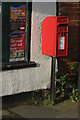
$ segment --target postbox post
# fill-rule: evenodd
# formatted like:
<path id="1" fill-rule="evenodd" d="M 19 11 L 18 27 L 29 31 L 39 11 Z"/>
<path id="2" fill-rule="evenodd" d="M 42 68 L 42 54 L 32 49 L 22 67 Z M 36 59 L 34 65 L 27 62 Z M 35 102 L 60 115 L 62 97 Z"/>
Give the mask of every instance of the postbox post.
<path id="1" fill-rule="evenodd" d="M 56 60 L 57 58 L 52 56 L 51 58 L 52 58 L 51 71 L 51 85 L 50 89 L 51 87 L 50 94 L 51 94 L 50 97 L 51 101 L 55 104 L 56 92 L 56 70 L 55 72 L 56 68 L 55 70 L 56 66 Z"/>

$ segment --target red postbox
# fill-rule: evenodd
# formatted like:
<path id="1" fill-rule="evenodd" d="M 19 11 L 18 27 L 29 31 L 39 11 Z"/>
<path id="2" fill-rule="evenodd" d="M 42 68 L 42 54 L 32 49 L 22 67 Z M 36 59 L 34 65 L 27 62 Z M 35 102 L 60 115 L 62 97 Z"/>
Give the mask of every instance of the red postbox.
<path id="1" fill-rule="evenodd" d="M 68 23 L 69 19 L 68 21 L 69 18 L 66 16 L 51 17 L 53 16 L 49 17 L 47 17 L 43 20 L 42 27 L 42 54 L 43 54 L 56 57 L 65 56 L 68 54 Z"/>

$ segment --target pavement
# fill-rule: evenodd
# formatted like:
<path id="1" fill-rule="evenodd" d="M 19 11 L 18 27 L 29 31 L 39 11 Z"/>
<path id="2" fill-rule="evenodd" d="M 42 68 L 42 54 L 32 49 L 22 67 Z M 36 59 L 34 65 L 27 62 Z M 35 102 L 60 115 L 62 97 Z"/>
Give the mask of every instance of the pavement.
<path id="1" fill-rule="evenodd" d="M 78 102 L 72 102 L 71 100 L 67 100 L 63 102 L 56 105 L 37 105 L 31 104 L 33 105 L 29 104 L 31 105 L 24 103 L 25 104 L 14 105 L 11 107 L 12 106 L 4 107 L 2 110 L 2 114 L 3 118 L 78 118 L 79 113 L 79 109 L 78 109 L 79 107 Z"/>

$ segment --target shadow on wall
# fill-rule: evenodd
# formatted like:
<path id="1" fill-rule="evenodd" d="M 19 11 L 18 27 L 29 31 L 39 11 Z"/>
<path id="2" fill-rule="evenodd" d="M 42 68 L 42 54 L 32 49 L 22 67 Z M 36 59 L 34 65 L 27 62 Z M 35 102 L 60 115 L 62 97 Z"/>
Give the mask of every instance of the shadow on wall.
<path id="1" fill-rule="evenodd" d="M 40 64 L 38 63 L 36 63 L 36 67 L 40 67 Z"/>
<path id="2" fill-rule="evenodd" d="M 64 59 L 59 57 L 58 60 L 58 76 L 60 76 L 64 74 L 71 73 L 72 73 L 71 66 L 74 66 L 74 73 L 77 74 L 78 74 L 79 68 L 79 62 L 71 61 L 68 59 L 66 59 L 66 56 Z"/>
<path id="3" fill-rule="evenodd" d="M 60 75 L 65 74 L 68 72 L 69 72 L 69 66 L 68 66 L 66 61 L 63 59 L 59 57 L 58 60 L 58 76 L 62 76 Z"/>
<path id="4" fill-rule="evenodd" d="M 68 46 L 69 44 L 68 53 L 67 59 L 68 59 L 73 62 L 78 62 L 79 60 L 80 54 L 79 49 L 80 51 L 80 46 L 79 33 L 78 29 L 80 28 L 79 26 L 69 26 L 69 42 Z"/>

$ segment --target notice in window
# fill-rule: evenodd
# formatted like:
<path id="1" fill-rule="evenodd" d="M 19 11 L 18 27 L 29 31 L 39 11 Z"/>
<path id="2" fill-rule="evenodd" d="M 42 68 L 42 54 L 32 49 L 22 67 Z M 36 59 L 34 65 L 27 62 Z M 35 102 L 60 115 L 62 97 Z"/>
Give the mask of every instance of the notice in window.
<path id="1" fill-rule="evenodd" d="M 25 32 L 26 28 L 26 6 L 24 5 L 20 5 L 22 6 L 11 6 L 10 9 L 10 31 L 13 32 L 18 32 L 22 31 Z"/>
<path id="2" fill-rule="evenodd" d="M 24 54 L 25 39 L 26 27 L 26 6 L 25 5 L 21 5 L 19 6 L 10 6 L 10 61 L 13 61 L 24 60 L 25 55 Z"/>
<path id="3" fill-rule="evenodd" d="M 14 35 L 12 35 L 10 41 L 10 58 L 23 57 L 24 57 L 24 33 L 23 35 L 22 33 L 23 37 L 19 37 L 18 35 L 18 38 L 16 34 Z"/>
<path id="4" fill-rule="evenodd" d="M 60 50 L 66 49 L 65 48 L 65 37 L 60 37 Z"/>

